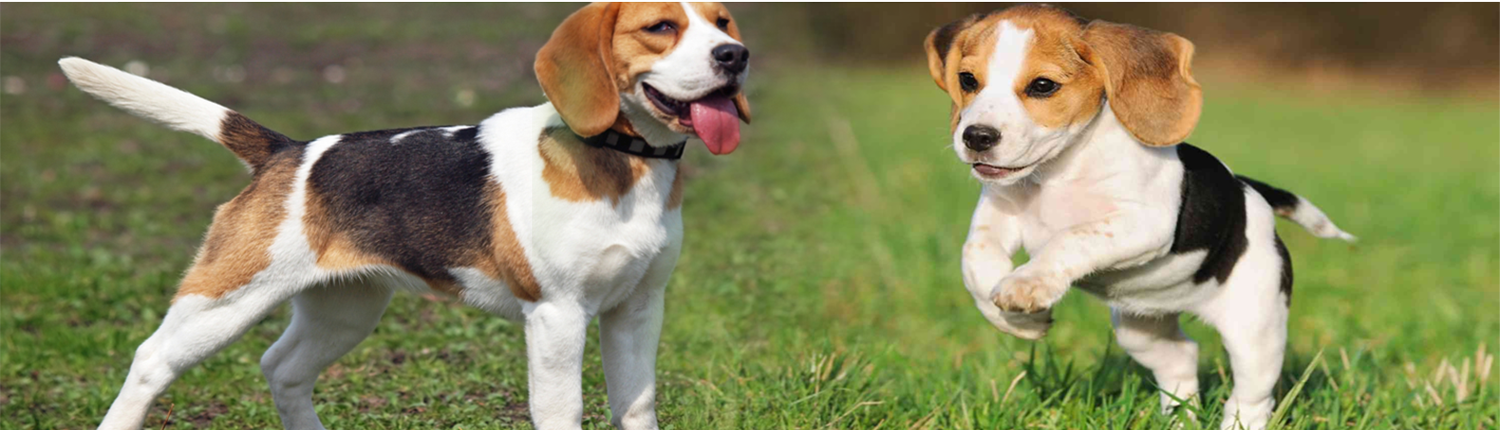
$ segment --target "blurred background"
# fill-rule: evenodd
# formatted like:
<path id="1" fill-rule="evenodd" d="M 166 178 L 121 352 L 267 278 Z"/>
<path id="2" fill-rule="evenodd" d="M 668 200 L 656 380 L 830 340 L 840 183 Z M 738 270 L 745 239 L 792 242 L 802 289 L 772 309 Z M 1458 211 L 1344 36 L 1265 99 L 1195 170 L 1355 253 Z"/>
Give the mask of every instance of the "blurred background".
<path id="1" fill-rule="evenodd" d="M 1163 426 L 1157 417 L 1116 411 L 1154 409 L 1149 377 L 1111 346 L 1108 312 L 1097 300 L 1073 293 L 1058 307 L 1058 324 L 1044 343 L 1027 343 L 999 335 L 975 312 L 958 276 L 958 255 L 978 188 L 948 147 L 948 102 L 928 78 L 921 41 L 935 26 L 1007 4 L 731 4 L 753 57 L 748 92 L 755 115 L 738 152 L 725 158 L 689 149 L 685 252 L 670 289 L 659 380 L 663 420 L 681 428 L 1099 428 Z M 576 4 L 28 4 L 0 3 L 0 418 L 0 428 L 91 428 L 113 398 L 136 346 L 154 330 L 215 209 L 248 184 L 248 175 L 230 153 L 209 142 L 133 118 L 72 88 L 55 66 L 60 56 L 82 56 L 200 94 L 298 140 L 348 131 L 476 122 L 499 110 L 544 101 L 531 69 L 535 52 Z M 1241 172 L 1305 195 L 1363 241 L 1356 247 L 1316 240 L 1287 223 L 1280 227 L 1298 269 L 1283 394 L 1302 377 L 1306 387 L 1288 415 L 1293 428 L 1495 428 L 1497 381 L 1488 377 L 1500 334 L 1500 4 L 1092 4 L 1064 5 L 1082 16 L 1176 32 L 1197 44 L 1194 72 L 1205 88 L 1206 112 L 1192 140 Z M 399 295 L 377 333 L 323 376 L 316 395 L 326 425 L 345 428 L 526 427 L 524 348 L 519 327 L 445 300 Z M 262 429 L 279 425 L 255 363 L 287 323 L 285 308 L 173 386 L 146 425 Z M 1203 344 L 1204 423 L 1213 421 L 1230 385 L 1213 330 L 1190 323 L 1187 330 Z M 585 374 L 589 429 L 608 424 L 595 344 Z"/>

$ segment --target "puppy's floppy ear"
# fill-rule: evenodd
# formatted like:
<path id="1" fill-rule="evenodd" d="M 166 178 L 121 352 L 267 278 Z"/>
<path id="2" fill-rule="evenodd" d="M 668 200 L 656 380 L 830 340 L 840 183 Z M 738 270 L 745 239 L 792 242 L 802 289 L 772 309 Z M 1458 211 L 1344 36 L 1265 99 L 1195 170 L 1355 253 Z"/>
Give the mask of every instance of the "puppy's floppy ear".
<path id="1" fill-rule="evenodd" d="M 546 95 L 569 127 L 580 136 L 593 136 L 602 133 L 614 124 L 619 114 L 620 98 L 613 71 L 613 37 L 620 3 L 593 3 L 573 13 L 556 29 L 549 40 L 538 52 L 535 64 L 535 72 Z"/>
<path id="2" fill-rule="evenodd" d="M 973 17 L 967 17 L 934 29 L 925 39 L 924 44 L 927 55 L 930 74 L 939 88 L 948 91 L 948 57 L 960 32 L 969 26 L 973 22 Z"/>
<path id="3" fill-rule="evenodd" d="M 1082 37 L 1089 47 L 1088 52 L 1079 52 L 1103 71 L 1106 93 L 1111 108 L 1123 125 L 1135 138 L 1149 146 L 1168 146 L 1180 143 L 1190 135 L 1200 118 L 1202 103 L 1202 89 L 1190 73 L 1194 47 L 1190 41 L 1174 34 L 1097 20 L 1090 22 Z"/>

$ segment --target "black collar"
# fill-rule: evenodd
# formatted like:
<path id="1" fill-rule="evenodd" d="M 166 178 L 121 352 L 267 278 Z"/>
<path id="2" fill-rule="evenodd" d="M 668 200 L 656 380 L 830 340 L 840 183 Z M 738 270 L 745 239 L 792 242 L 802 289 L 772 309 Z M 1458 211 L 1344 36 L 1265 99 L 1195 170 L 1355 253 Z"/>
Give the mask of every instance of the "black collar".
<path id="1" fill-rule="evenodd" d="M 654 147 L 648 144 L 643 138 L 626 135 L 608 128 L 605 132 L 592 137 L 584 138 L 583 142 L 590 146 L 611 149 L 633 155 L 650 158 L 670 159 L 675 160 L 681 158 L 686 146 L 686 141 L 666 147 Z"/>

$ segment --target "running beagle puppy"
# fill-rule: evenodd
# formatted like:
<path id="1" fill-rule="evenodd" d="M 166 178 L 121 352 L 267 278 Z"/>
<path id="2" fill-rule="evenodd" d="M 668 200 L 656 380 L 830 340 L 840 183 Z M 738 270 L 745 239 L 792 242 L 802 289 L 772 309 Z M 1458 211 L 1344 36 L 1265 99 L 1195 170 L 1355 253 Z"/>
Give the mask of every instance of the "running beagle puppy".
<path id="1" fill-rule="evenodd" d="M 1274 230 L 1274 215 L 1286 216 L 1320 237 L 1354 241 L 1306 199 L 1236 174 L 1206 151 L 1182 142 L 1196 126 L 1202 102 L 1200 87 L 1189 72 L 1194 45 L 1177 35 L 1103 21 L 1085 21 L 1057 7 L 1027 5 L 968 17 L 933 30 L 925 41 L 931 76 L 952 100 L 951 129 L 955 152 L 984 186 L 962 254 L 964 281 L 982 314 L 1001 331 L 1029 340 L 1042 338 L 1051 324 L 1050 310 L 1073 285 L 1109 303 L 1118 343 L 1137 361 L 1154 372 L 1165 410 L 1197 395 L 1197 346 L 1177 326 L 1180 313 L 1193 314 L 1217 328 L 1231 357 L 1236 385 L 1226 407 L 1222 428 L 1263 429 L 1273 409 L 1272 391 L 1282 364 L 1292 280 L 1289 255 Z M 1031 260 L 1015 268 L 1010 257 L 1023 248 Z"/>
<path id="2" fill-rule="evenodd" d="M 531 418 L 538 429 L 578 429 L 582 419 L 581 371 L 588 323 L 597 316 L 613 424 L 624 429 L 656 429 L 654 370 L 663 313 L 663 293 L 682 246 L 680 155 L 688 139 L 701 140 L 713 154 L 730 154 L 739 143 L 739 121 L 750 122 L 750 109 L 740 89 L 747 75 L 748 55 L 729 10 L 717 3 L 596 3 L 568 16 L 538 53 L 534 68 L 550 104 L 504 110 L 475 125 L 413 128 L 330 135 L 307 142 L 290 139 L 224 107 L 179 90 L 79 58 L 61 59 L 62 70 L 81 89 L 128 112 L 219 142 L 243 161 L 254 174 L 250 186 L 221 207 L 160 328 L 139 347 L 122 390 L 100 426 L 105 429 L 140 429 L 153 400 L 179 375 L 229 344 L 283 301 L 295 303 L 291 325 L 260 361 L 284 426 L 290 429 L 322 429 L 310 396 L 319 373 L 371 333 L 396 289 L 444 293 L 502 317 L 525 322 Z"/>

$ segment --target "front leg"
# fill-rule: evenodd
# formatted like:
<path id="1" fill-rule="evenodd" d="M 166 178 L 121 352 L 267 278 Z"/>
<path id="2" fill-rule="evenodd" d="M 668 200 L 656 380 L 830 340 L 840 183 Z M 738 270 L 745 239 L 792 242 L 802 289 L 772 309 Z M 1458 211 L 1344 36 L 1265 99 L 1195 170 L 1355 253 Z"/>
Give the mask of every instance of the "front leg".
<path id="1" fill-rule="evenodd" d="M 581 375 L 587 327 L 591 317 L 580 304 L 563 300 L 529 303 L 525 308 L 525 327 L 528 361 L 529 405 L 535 429 L 580 429 L 583 409 Z"/>
<path id="2" fill-rule="evenodd" d="M 663 305 L 664 291 L 678 256 L 680 242 L 655 259 L 633 294 L 612 309 L 602 314 L 600 321 L 600 336 L 608 396 L 614 426 L 623 430 L 658 429 L 655 409 L 655 362 L 663 319 Z"/>
<path id="3" fill-rule="evenodd" d="M 1020 227 L 1011 206 L 1004 200 L 983 194 L 977 206 L 962 254 L 962 265 L 965 285 L 973 298 L 976 306 L 990 323 L 1001 331 L 1024 339 L 1035 340 L 1044 336 L 1051 324 L 1050 313 L 1027 314 L 1003 311 L 995 305 L 991 294 L 995 286 L 1015 268 L 1011 259 L 1020 244 Z"/>
<path id="4" fill-rule="evenodd" d="M 1118 215 L 1072 227 L 1057 234 L 1031 260 L 1003 279 L 992 292 L 992 298 L 996 306 L 1005 311 L 1032 314 L 1047 313 L 1064 295 L 1073 282 L 1098 270 L 1138 266 L 1166 254 L 1170 248 L 1172 236 L 1170 224 L 1163 224 L 1161 220 L 1173 220 L 1170 216 L 1146 211 L 1135 211 L 1136 215 Z"/>

